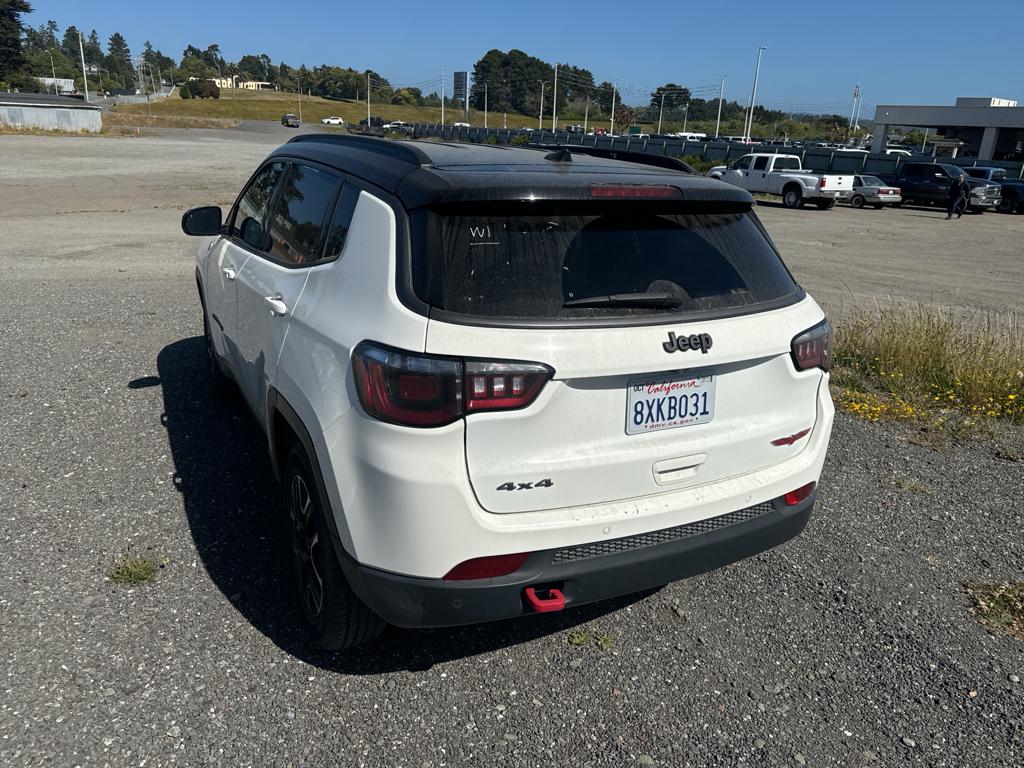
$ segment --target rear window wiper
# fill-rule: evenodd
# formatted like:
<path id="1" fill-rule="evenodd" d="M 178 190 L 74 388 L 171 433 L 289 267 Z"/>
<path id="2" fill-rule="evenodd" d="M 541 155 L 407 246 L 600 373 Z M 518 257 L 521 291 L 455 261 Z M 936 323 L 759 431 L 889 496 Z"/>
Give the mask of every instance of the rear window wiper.
<path id="1" fill-rule="evenodd" d="M 622 293 L 567 300 L 562 306 L 566 308 L 581 307 L 629 306 L 660 308 L 675 308 L 681 306 L 686 299 L 678 294 L 667 292 L 646 292 L 644 293 Z"/>

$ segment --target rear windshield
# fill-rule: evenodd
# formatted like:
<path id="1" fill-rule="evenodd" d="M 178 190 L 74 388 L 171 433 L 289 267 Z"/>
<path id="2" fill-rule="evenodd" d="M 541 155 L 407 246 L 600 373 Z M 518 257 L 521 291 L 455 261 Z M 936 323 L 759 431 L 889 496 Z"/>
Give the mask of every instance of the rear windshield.
<path id="1" fill-rule="evenodd" d="M 446 311 L 479 317 L 570 321 L 583 319 L 707 313 L 785 303 L 801 292 L 748 208 L 706 213 L 681 213 L 634 204 L 597 209 L 566 204 L 542 212 L 533 207 L 518 213 L 505 205 L 497 209 L 492 205 L 475 209 L 421 210 L 413 214 L 413 288 L 422 301 Z"/>

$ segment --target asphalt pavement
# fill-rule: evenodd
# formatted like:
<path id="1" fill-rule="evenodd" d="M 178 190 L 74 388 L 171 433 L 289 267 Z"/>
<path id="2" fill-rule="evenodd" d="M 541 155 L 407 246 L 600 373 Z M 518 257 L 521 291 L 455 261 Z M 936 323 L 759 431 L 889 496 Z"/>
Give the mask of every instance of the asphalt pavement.
<path id="1" fill-rule="evenodd" d="M 1024 749 L 1024 642 L 985 630 L 971 612 L 963 582 L 1019 580 L 1024 569 L 1024 467 L 1020 432 L 936 450 L 911 426 L 867 423 L 839 414 L 812 522 L 801 537 L 755 558 L 645 594 L 554 615 L 453 630 L 389 631 L 373 646 L 330 656 L 305 644 L 286 576 L 279 503 L 259 433 L 242 405 L 213 401 L 205 382 L 200 314 L 194 286 L 191 242 L 177 228 L 184 207 L 229 201 L 270 146 L 212 130 L 127 139 L 4 137 L 0 183 L 1 237 L 0 374 L 0 765 L 8 766 L 540 766 L 1021 766 Z M 772 217 L 805 215 L 823 227 L 856 227 L 877 212 L 774 211 L 764 218 L 779 240 L 798 239 L 792 217 L 776 227 Z M 149 556 L 160 564 L 154 581 L 131 588 L 112 583 L 108 573 L 125 554 Z M 828 273 L 814 273 L 812 247 L 786 255 L 799 280 L 827 290 Z M 891 242 L 913 253 L 898 231 L 921 224 L 902 211 L 883 211 Z M 865 238 L 844 254 L 854 273 L 871 267 L 854 260 L 874 242 Z M 1024 219 L 986 215 L 961 224 L 1009 227 Z M 831 275 L 838 295 L 846 278 Z"/>

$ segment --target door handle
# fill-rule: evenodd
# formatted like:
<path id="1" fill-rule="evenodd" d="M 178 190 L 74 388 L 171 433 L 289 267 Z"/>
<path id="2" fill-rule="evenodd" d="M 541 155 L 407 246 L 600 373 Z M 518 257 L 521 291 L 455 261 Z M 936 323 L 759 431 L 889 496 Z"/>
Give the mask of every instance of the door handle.
<path id="1" fill-rule="evenodd" d="M 237 277 L 237 273 L 236 269 L 232 266 L 228 266 L 223 268 L 222 269 L 222 273 L 227 280 L 233 280 Z"/>
<path id="2" fill-rule="evenodd" d="M 288 313 L 288 307 L 280 294 L 269 296 L 263 297 L 270 307 L 271 314 L 274 316 L 282 316 Z"/>

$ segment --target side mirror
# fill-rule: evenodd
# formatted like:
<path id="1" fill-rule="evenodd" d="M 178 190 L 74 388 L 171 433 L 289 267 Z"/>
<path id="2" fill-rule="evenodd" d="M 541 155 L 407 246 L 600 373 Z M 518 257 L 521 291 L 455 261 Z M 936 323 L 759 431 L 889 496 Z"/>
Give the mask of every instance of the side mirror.
<path id="1" fill-rule="evenodd" d="M 222 218 L 222 212 L 219 206 L 205 206 L 188 210 L 182 217 L 181 226 L 184 233 L 191 236 L 215 236 L 221 234 Z"/>

